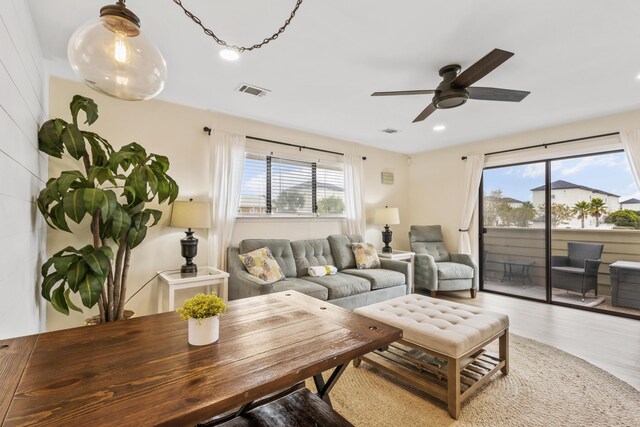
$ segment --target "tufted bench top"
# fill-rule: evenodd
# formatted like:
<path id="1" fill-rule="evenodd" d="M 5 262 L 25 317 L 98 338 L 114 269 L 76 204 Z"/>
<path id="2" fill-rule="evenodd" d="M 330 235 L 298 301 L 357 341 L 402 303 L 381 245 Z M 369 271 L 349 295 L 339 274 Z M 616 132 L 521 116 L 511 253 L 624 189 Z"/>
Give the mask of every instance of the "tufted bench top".
<path id="1" fill-rule="evenodd" d="M 390 324 L 403 330 L 403 340 L 411 342 L 430 350 L 455 358 L 460 356 L 509 326 L 509 320 L 507 315 L 489 311 L 475 307 L 416 294 L 410 294 L 356 309 L 356 313 Z"/>

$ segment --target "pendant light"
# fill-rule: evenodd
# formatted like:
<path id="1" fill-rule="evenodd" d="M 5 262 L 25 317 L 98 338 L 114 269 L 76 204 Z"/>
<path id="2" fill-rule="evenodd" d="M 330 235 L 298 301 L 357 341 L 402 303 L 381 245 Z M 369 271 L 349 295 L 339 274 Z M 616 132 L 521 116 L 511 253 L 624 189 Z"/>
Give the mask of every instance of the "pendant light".
<path id="1" fill-rule="evenodd" d="M 130 100 L 145 100 L 155 97 L 164 89 L 167 72 L 166 63 L 160 51 L 151 40 L 141 32 L 139 18 L 125 6 L 125 1 L 120 0 L 114 5 L 108 5 L 101 8 L 99 18 L 89 21 L 76 30 L 68 44 L 68 59 L 76 75 L 87 85 L 97 91 L 119 99 Z"/>

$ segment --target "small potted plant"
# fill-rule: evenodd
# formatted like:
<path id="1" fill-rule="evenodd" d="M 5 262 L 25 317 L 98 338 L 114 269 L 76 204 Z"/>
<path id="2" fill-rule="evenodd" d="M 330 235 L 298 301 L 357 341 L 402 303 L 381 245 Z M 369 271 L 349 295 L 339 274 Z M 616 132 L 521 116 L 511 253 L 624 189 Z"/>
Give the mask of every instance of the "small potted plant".
<path id="1" fill-rule="evenodd" d="M 176 310 L 180 315 L 181 319 L 188 320 L 188 342 L 192 345 L 204 345 L 211 344 L 219 340 L 219 315 L 227 310 L 227 306 L 224 300 L 214 293 L 207 295 L 200 293 L 195 296 L 185 301 L 183 307 Z"/>

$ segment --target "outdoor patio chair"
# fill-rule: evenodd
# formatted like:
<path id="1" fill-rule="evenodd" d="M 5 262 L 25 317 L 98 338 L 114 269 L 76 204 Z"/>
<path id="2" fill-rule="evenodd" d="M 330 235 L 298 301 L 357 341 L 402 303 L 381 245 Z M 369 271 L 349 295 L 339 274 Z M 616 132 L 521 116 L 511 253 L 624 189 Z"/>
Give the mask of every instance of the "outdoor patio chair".
<path id="1" fill-rule="evenodd" d="M 582 294 L 582 301 L 584 301 L 586 293 L 590 290 L 594 290 L 597 296 L 597 276 L 603 250 L 603 244 L 568 242 L 568 256 L 552 256 L 552 287 L 580 293 Z"/>
<path id="2" fill-rule="evenodd" d="M 478 267 L 469 254 L 450 254 L 444 244 L 442 230 L 440 225 L 424 226 L 411 225 L 409 233 L 410 247 L 416 254 L 414 258 L 414 283 L 415 289 L 422 289 L 429 290 L 432 297 L 435 297 L 438 291 L 455 291 L 469 289 L 474 299 L 478 288 Z"/>

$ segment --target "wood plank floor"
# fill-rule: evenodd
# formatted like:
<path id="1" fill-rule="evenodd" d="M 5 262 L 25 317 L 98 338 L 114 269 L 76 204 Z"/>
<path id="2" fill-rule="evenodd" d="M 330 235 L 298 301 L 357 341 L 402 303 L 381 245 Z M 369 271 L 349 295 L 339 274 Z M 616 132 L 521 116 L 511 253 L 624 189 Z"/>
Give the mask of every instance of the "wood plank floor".
<path id="1" fill-rule="evenodd" d="M 577 356 L 607 371 L 640 390 L 640 321 L 547 304 L 540 303 L 483 292 L 479 292 L 476 299 L 470 299 L 468 291 L 460 292 L 439 293 L 438 297 L 465 304 L 472 305 L 507 314 L 510 319 L 510 332 L 545 343 Z"/>

